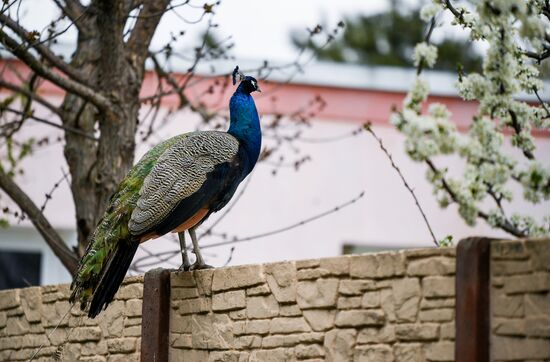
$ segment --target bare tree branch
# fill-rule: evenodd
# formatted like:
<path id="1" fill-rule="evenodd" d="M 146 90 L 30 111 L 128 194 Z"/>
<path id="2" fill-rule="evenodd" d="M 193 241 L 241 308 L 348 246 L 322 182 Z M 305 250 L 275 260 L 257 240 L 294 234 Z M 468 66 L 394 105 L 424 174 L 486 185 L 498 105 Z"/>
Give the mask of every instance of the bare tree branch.
<path id="1" fill-rule="evenodd" d="M 92 103 L 102 110 L 108 110 L 114 106 L 108 99 L 98 92 L 82 84 L 71 79 L 65 78 L 48 68 L 30 53 L 18 44 L 18 42 L 12 38 L 0 28 L 0 43 L 4 44 L 8 49 L 11 52 L 21 60 L 40 76 L 50 81 L 65 90 L 73 93 Z"/>
<path id="2" fill-rule="evenodd" d="M 430 159 L 426 159 L 425 161 L 428 166 L 436 175 L 440 175 L 441 180 L 443 188 L 447 193 L 451 197 L 452 201 L 459 205 L 460 203 L 457 196 L 450 186 L 445 178 L 444 178 L 442 173 L 435 165 Z M 504 220 L 504 222 L 501 222 L 498 227 L 514 236 L 519 237 L 524 237 L 528 235 L 523 231 L 518 229 L 507 220 Z M 487 221 L 489 220 L 489 215 L 481 210 L 477 210 L 477 217 Z"/>
<path id="3" fill-rule="evenodd" d="M 65 1 L 57 0 L 53 0 L 57 7 L 74 22 L 76 26 L 80 28 L 79 24 L 76 24 L 76 19 L 80 18 L 86 10 L 86 6 L 85 8 L 78 0 L 63 0 Z"/>
<path id="4" fill-rule="evenodd" d="M 3 110 L 16 114 L 27 117 L 41 123 L 69 132 L 71 132 L 92 140 L 96 141 L 98 140 L 95 136 L 88 133 L 79 129 L 68 126 L 60 125 L 40 117 L 36 116 L 31 112 L 25 112 L 10 108 L 3 108 L 5 109 L 0 108 L 0 112 Z"/>
<path id="5" fill-rule="evenodd" d="M 139 17 L 132 31 L 127 43 L 127 48 L 133 54 L 138 57 L 137 61 L 140 65 L 144 61 L 148 53 L 149 45 L 154 34 L 154 30 L 157 26 L 166 9 L 170 2 L 170 0 L 159 0 L 155 1 L 149 1 L 144 4 Z"/>
<path id="6" fill-rule="evenodd" d="M 76 271 L 78 261 L 74 253 L 69 249 L 60 236 L 45 217 L 40 210 L 28 196 L 4 171 L 0 170 L 0 186 L 21 209 L 26 213 L 33 224 L 45 240 L 55 254 L 71 274 Z"/>
<path id="7" fill-rule="evenodd" d="M 14 31 L 22 40 L 30 41 L 28 42 L 46 59 L 53 65 L 67 75 L 73 79 L 81 83 L 86 85 L 87 83 L 81 75 L 72 67 L 60 58 L 55 54 L 47 47 L 42 44 L 32 44 L 32 35 L 25 29 L 17 23 L 12 19 L 4 15 L 0 14 L 0 23 L 4 24 Z"/>
<path id="8" fill-rule="evenodd" d="M 435 245 L 440 246 L 438 241 L 425 214 L 413 189 L 408 183 L 397 165 L 394 163 L 393 158 L 389 152 L 385 147 L 382 141 L 376 134 L 373 130 L 370 123 L 366 123 L 363 128 L 368 132 L 375 138 L 378 143 L 380 148 L 386 155 L 390 162 L 392 166 L 398 173 L 404 185 L 412 196 L 418 209 L 420 212 L 429 231 Z"/>
<path id="9" fill-rule="evenodd" d="M 17 93 L 23 94 L 27 97 L 32 99 L 37 102 L 41 104 L 60 117 L 63 118 L 64 115 L 61 109 L 55 106 L 37 94 L 26 89 L 4 81 L 0 78 L 0 89 L 5 88 Z"/>

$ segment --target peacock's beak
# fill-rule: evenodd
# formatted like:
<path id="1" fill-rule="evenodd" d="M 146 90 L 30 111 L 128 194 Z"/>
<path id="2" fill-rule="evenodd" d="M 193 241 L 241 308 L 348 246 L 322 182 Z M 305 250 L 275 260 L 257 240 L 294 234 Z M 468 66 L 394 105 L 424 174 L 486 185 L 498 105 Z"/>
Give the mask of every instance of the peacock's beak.
<path id="1" fill-rule="evenodd" d="M 259 86 L 257 86 L 256 89 L 256 91 L 261 92 L 261 90 Z"/>

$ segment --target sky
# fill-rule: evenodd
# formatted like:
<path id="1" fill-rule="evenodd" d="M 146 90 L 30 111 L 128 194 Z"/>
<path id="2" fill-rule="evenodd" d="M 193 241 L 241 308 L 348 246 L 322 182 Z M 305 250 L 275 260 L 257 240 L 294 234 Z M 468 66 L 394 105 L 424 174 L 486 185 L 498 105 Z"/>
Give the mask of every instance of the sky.
<path id="1" fill-rule="evenodd" d="M 312 28 L 318 23 L 325 23 L 331 27 L 344 17 L 356 14 L 369 14 L 383 11 L 388 8 L 388 0 L 230 0 L 223 0 L 215 9 L 214 22 L 219 25 L 216 31 L 219 38 L 230 36 L 235 45 L 233 53 L 237 58 L 252 59 L 267 59 L 271 61 L 278 61 L 292 60 L 297 50 L 291 45 L 290 36 L 292 30 L 302 31 L 306 32 L 306 28 Z M 170 34 L 186 31 L 180 46 L 190 48 L 197 45 L 197 36 L 205 30 L 206 17 L 198 24 L 188 24 L 183 19 L 193 22 L 201 17 L 203 1 L 192 0 L 194 8 L 185 5 L 174 10 L 178 13 L 170 12 L 164 16 L 158 28 L 153 41 L 153 47 L 160 47 L 170 39 Z M 20 12 L 23 24 L 30 30 L 42 31 L 59 12 L 52 1 L 36 0 L 23 0 Z M 60 38 L 60 42 L 74 43 L 77 32 L 69 30 Z M 171 3 L 176 5 L 184 0 L 175 0 Z"/>

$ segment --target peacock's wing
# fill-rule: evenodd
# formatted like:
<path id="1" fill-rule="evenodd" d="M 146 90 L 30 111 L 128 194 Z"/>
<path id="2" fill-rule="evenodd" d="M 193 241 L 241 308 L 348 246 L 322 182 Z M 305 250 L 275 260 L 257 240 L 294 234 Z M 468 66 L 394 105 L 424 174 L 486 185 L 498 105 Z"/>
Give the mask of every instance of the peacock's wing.
<path id="1" fill-rule="evenodd" d="M 197 213 L 200 209 L 207 208 L 212 200 L 226 185 L 229 173 L 234 165 L 239 147 L 237 139 L 225 132 L 208 131 L 193 133 L 172 145 L 160 158 L 144 181 L 139 193 L 139 199 L 129 221 L 129 230 L 132 235 L 138 236 L 153 233 L 161 235 L 174 229 Z"/>
<path id="2" fill-rule="evenodd" d="M 139 198 L 139 191 L 142 187 L 145 179 L 163 153 L 176 143 L 186 138 L 189 134 L 182 134 L 169 139 L 159 144 L 147 152 L 129 172 L 110 199 L 108 207 L 92 235 L 71 285 L 72 293 L 70 298 L 71 302 L 79 301 L 82 309 L 87 307 L 90 297 L 95 294 L 96 290 L 109 269 L 109 265 L 117 251 L 122 254 L 125 249 L 130 262 L 134 252 L 131 238 L 128 228 L 128 222 Z M 127 270 L 119 270 L 125 274 Z"/>

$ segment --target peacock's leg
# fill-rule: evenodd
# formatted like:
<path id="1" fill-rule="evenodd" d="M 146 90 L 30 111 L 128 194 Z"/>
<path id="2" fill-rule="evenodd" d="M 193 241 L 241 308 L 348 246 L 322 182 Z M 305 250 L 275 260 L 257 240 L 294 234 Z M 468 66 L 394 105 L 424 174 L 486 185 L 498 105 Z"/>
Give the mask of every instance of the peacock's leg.
<path id="1" fill-rule="evenodd" d="M 199 248 L 195 230 L 195 227 L 193 227 L 188 230 L 192 240 L 193 246 L 193 252 L 196 256 L 196 260 L 194 264 L 192 265 L 190 269 L 193 270 L 204 269 L 209 268 L 213 268 L 212 266 L 208 265 L 205 263 Z"/>
<path id="2" fill-rule="evenodd" d="M 181 270 L 187 271 L 190 270 L 191 264 L 188 256 L 185 239 L 184 231 L 178 233 L 182 258 L 183 263 L 180 267 L 180 271 Z"/>

